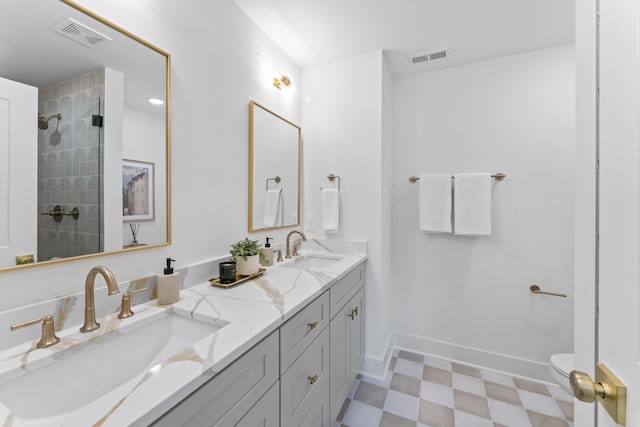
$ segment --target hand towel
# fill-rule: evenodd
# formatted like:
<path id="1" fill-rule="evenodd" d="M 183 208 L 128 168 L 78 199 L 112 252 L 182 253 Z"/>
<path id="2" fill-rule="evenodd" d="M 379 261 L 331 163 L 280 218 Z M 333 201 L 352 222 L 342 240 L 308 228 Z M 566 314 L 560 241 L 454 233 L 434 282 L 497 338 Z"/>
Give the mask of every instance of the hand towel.
<path id="1" fill-rule="evenodd" d="M 322 189 L 321 193 L 322 215 L 322 223 L 324 231 L 330 233 L 337 233 L 339 229 L 339 191 L 336 189 Z"/>
<path id="2" fill-rule="evenodd" d="M 455 174 L 454 203 L 454 229 L 456 235 L 480 235 L 491 236 L 491 198 L 492 194 L 491 185 L 491 177 L 490 173 L 472 173 L 468 174 Z"/>
<path id="3" fill-rule="evenodd" d="M 433 174 L 431 175 L 421 175 L 419 183 L 420 187 L 419 192 L 419 224 L 420 230 L 428 232 L 436 232 L 451 233 L 452 192 L 451 175 L 447 174 Z"/>
<path id="4" fill-rule="evenodd" d="M 281 189 L 271 189 L 266 191 L 265 200 L 264 217 L 263 221 L 265 227 L 273 227 L 277 225 L 277 222 L 280 215 L 281 195 Z"/>

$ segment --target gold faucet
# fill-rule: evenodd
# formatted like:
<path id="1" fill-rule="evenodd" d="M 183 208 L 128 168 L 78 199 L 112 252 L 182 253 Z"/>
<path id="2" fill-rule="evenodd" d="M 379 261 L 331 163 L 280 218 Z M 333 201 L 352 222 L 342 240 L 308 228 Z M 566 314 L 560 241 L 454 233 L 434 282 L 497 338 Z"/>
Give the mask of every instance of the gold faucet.
<path id="1" fill-rule="evenodd" d="M 96 321 L 95 312 L 95 303 L 94 298 L 95 278 L 98 273 L 104 277 L 108 290 L 108 295 L 111 295 L 119 293 L 119 291 L 116 280 L 112 272 L 107 268 L 103 266 L 96 266 L 91 269 L 87 276 L 85 284 L 85 310 L 84 323 L 79 332 L 89 332 L 98 329 L 101 325 Z"/>
<path id="2" fill-rule="evenodd" d="M 305 235 L 303 232 L 296 230 L 292 230 L 294 231 L 289 232 L 286 238 L 286 253 L 285 258 L 287 259 L 291 258 L 290 245 L 290 237 L 294 234 L 298 234 L 302 237 L 303 241 L 307 240 Z M 293 256 L 297 256 L 297 248 L 294 247 L 294 251 Z"/>

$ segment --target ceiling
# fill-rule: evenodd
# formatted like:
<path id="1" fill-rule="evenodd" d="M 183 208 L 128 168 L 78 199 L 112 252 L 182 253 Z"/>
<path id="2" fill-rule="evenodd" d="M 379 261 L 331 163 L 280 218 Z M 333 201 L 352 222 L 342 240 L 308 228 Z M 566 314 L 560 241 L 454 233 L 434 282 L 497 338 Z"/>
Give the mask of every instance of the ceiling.
<path id="1" fill-rule="evenodd" d="M 397 76 L 428 71 L 512 54 L 570 43 L 574 41 L 574 0 L 310 0 L 233 0 L 243 9 L 302 69 L 375 50 L 383 50 L 393 75 Z M 411 55 L 449 48 L 448 58 L 414 65 L 408 60 Z"/>
<path id="2" fill-rule="evenodd" d="M 148 97 L 166 98 L 166 58 L 159 53 L 59 1 L 25 0 L 3 0 L 3 12 L 0 17 L 0 76 L 16 81 L 41 88 L 45 88 L 103 67 L 108 67 L 122 73 L 124 77 L 124 102 L 128 105 L 162 117 L 166 109 L 153 106 L 147 102 Z M 91 48 L 57 33 L 53 29 L 69 17 L 111 39 L 111 43 Z"/>

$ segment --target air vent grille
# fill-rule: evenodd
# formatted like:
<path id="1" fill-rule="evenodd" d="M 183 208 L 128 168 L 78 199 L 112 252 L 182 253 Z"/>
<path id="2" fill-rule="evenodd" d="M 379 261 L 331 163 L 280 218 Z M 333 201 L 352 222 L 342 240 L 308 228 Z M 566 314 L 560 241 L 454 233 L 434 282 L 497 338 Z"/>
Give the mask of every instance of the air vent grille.
<path id="1" fill-rule="evenodd" d="M 443 49 L 435 51 L 421 53 L 414 55 L 409 58 L 411 63 L 415 65 L 417 64 L 443 59 L 447 57 L 449 53 L 448 49 Z"/>
<path id="2" fill-rule="evenodd" d="M 94 48 L 105 45 L 111 42 L 112 39 L 104 35 L 73 19 L 69 18 L 54 28 L 54 31 L 62 35 L 80 43 L 88 47 Z"/>

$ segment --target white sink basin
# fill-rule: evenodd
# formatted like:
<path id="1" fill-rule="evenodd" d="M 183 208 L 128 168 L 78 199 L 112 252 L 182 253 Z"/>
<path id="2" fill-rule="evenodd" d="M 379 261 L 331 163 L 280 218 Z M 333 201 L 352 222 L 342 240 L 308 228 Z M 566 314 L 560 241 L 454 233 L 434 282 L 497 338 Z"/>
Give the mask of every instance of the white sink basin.
<path id="1" fill-rule="evenodd" d="M 57 360 L 51 364 L 0 385 L 0 401 L 26 426 L 35 426 L 46 422 L 51 423 L 52 419 L 63 418 L 68 414 L 97 399 L 134 377 L 165 361 L 173 355 L 188 348 L 198 341 L 222 327 L 174 314 L 170 314 L 161 318 L 123 332 L 113 332 L 73 348 L 59 352 L 54 356 Z"/>
<path id="2" fill-rule="evenodd" d="M 330 255 L 309 254 L 296 258 L 294 262 L 282 265 L 284 267 L 301 269 L 309 271 L 320 271 L 326 269 L 341 260 L 342 256 Z"/>

